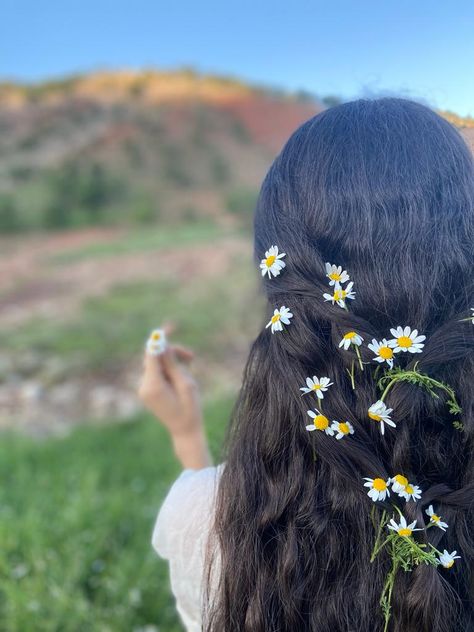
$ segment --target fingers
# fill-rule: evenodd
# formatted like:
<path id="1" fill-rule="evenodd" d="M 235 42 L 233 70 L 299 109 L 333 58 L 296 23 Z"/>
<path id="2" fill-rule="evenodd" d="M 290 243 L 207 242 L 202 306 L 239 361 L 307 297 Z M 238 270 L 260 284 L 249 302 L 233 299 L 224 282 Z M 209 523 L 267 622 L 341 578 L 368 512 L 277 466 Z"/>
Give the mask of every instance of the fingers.
<path id="1" fill-rule="evenodd" d="M 191 362 L 194 357 L 194 353 L 189 349 L 180 345 L 172 345 L 171 348 L 179 360 L 186 362 Z"/>

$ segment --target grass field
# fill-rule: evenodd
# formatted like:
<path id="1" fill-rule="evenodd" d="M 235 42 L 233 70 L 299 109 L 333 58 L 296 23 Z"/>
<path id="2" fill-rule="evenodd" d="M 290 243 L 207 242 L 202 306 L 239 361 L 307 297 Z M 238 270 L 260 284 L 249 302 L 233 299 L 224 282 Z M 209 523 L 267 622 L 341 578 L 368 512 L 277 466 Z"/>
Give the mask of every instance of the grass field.
<path id="1" fill-rule="evenodd" d="M 181 469 L 172 453 L 166 432 L 152 419 L 144 415 L 118 425 L 82 426 L 65 439 L 50 439 L 39 442 L 15 435 L 3 436 L 0 448 L 0 471 L 3 484 L 0 493 L 0 629 L 5 632 L 181 632 L 169 586 L 167 564 L 159 559 L 151 548 L 150 539 L 156 513 L 170 484 Z M 213 454 L 217 457 L 231 406 L 231 400 L 213 402 L 206 410 L 206 422 Z"/>

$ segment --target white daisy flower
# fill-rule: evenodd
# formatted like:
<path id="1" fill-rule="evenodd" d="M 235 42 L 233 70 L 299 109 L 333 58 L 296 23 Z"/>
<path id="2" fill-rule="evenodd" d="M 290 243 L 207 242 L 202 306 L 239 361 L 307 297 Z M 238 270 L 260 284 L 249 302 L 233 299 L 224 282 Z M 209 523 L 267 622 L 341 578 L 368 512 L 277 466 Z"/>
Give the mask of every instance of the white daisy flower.
<path id="1" fill-rule="evenodd" d="M 375 339 L 372 339 L 372 343 L 368 344 L 368 348 L 372 350 L 375 355 L 374 360 L 380 363 L 386 362 L 391 369 L 393 366 L 393 358 L 394 354 L 392 346 L 392 342 L 387 341 L 385 338 L 380 342 Z"/>
<path id="2" fill-rule="evenodd" d="M 165 331 L 162 329 L 154 329 L 151 333 L 147 341 L 146 346 L 146 352 L 150 355 L 158 356 L 162 354 L 165 350 L 167 346 L 167 343 Z"/>
<path id="3" fill-rule="evenodd" d="M 286 256 L 286 253 L 279 253 L 278 246 L 272 245 L 265 253 L 265 258 L 261 260 L 260 267 L 262 275 L 268 274 L 269 279 L 272 275 L 275 277 L 279 275 L 281 271 L 286 265 L 282 258 Z"/>
<path id="4" fill-rule="evenodd" d="M 337 303 L 340 307 L 345 308 L 345 303 L 346 299 L 355 299 L 355 292 L 352 290 L 353 284 L 352 280 L 346 287 L 347 288 L 342 288 L 338 282 L 335 285 L 333 294 L 324 293 L 323 297 L 325 301 L 331 301 L 333 305 Z"/>
<path id="5" fill-rule="evenodd" d="M 398 353 L 399 351 L 414 353 L 420 353 L 424 346 L 423 342 L 427 337 L 423 335 L 418 335 L 418 329 L 412 329 L 408 326 L 403 327 L 399 326 L 395 329 L 393 328 L 389 330 L 395 338 L 388 342 L 389 346 L 394 347 L 394 353 Z"/>
<path id="6" fill-rule="evenodd" d="M 344 270 L 342 270 L 342 266 L 337 266 L 333 264 L 327 263 L 325 265 L 326 271 L 326 275 L 329 279 L 329 285 L 332 286 L 338 284 L 344 283 L 350 279 L 348 273 Z"/>
<path id="7" fill-rule="evenodd" d="M 404 476 L 400 474 L 398 474 L 391 478 L 392 490 L 394 492 L 398 494 L 403 491 L 404 491 L 405 488 L 409 483 L 408 479 Z"/>
<path id="8" fill-rule="evenodd" d="M 444 531 L 448 528 L 448 524 L 442 521 L 439 515 L 438 515 L 434 512 L 433 505 L 430 505 L 426 511 L 425 509 L 425 513 L 430 517 L 430 524 L 436 526 Z"/>
<path id="9" fill-rule="evenodd" d="M 442 554 L 439 557 L 439 561 L 442 566 L 448 569 L 452 567 L 455 559 L 461 559 L 461 557 L 455 554 L 458 552 L 455 549 L 454 551 L 450 553 L 446 550 L 444 550 Z"/>
<path id="10" fill-rule="evenodd" d="M 332 421 L 331 429 L 336 433 L 336 439 L 339 440 L 346 436 L 350 434 L 354 434 L 354 428 L 350 422 L 344 422 Z"/>
<path id="11" fill-rule="evenodd" d="M 391 480 L 389 478 L 386 482 L 383 478 L 379 478 L 371 479 L 373 478 L 364 477 L 365 482 L 364 486 L 369 488 L 368 495 L 374 502 L 379 500 L 383 501 L 386 497 L 390 495 L 389 485 Z"/>
<path id="12" fill-rule="evenodd" d="M 398 492 L 398 495 L 403 498 L 408 502 L 410 500 L 416 501 L 420 499 L 422 494 L 422 490 L 419 486 L 408 483 L 402 491 Z"/>
<path id="13" fill-rule="evenodd" d="M 316 408 L 316 413 L 309 409 L 307 412 L 308 416 L 313 419 L 313 423 L 306 425 L 306 430 L 311 432 L 317 430 L 325 432 L 328 435 L 333 436 L 334 432 L 329 423 L 329 419 L 324 415 Z"/>
<path id="14" fill-rule="evenodd" d="M 339 344 L 339 348 L 342 347 L 346 350 L 348 350 L 351 344 L 358 346 L 362 345 L 363 338 L 358 334 L 354 331 L 349 331 L 344 335 Z"/>
<path id="15" fill-rule="evenodd" d="M 303 391 L 303 394 L 307 394 L 314 391 L 319 399 L 325 398 L 323 393 L 327 391 L 329 386 L 333 384 L 328 377 L 324 377 L 318 378 L 317 376 L 313 376 L 313 378 L 308 377 L 306 380 L 307 387 L 301 387 L 300 390 Z"/>
<path id="16" fill-rule="evenodd" d="M 290 319 L 294 316 L 287 307 L 283 306 L 279 309 L 275 309 L 273 315 L 271 319 L 266 326 L 266 328 L 271 327 L 272 335 L 276 331 L 283 331 L 283 324 L 287 325 L 290 324 Z"/>
<path id="17" fill-rule="evenodd" d="M 392 518 L 387 526 L 389 530 L 390 529 L 397 532 L 401 536 L 407 537 L 411 536 L 412 532 L 421 530 L 423 529 L 415 528 L 417 521 L 414 521 L 408 525 L 404 516 L 400 516 L 400 523 L 398 523 Z"/>
<path id="18" fill-rule="evenodd" d="M 368 414 L 369 418 L 375 421 L 380 423 L 381 434 L 383 435 L 385 431 L 385 423 L 392 427 L 396 427 L 396 424 L 392 420 L 390 416 L 393 410 L 392 408 L 388 408 L 383 401 L 379 400 L 371 405 L 368 410 Z"/>

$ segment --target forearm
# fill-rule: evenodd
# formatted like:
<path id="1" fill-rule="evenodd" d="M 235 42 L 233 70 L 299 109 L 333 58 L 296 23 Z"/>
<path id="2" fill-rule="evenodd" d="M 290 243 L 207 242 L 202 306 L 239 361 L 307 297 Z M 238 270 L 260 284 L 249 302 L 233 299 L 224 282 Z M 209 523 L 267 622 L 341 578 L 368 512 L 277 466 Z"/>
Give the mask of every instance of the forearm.
<path id="1" fill-rule="evenodd" d="M 171 435 L 173 445 L 176 456 L 184 468 L 201 469 L 212 465 L 212 461 L 203 427 L 201 426 L 190 432 Z"/>

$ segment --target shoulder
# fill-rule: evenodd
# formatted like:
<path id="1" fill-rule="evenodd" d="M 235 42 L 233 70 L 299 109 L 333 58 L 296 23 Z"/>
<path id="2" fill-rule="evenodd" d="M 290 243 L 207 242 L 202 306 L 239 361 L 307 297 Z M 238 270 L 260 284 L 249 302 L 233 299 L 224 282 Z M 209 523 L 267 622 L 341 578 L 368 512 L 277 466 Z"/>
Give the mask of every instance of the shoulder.
<path id="1" fill-rule="evenodd" d="M 184 552 L 182 549 L 185 542 L 189 545 L 206 535 L 210 527 L 218 484 L 224 465 L 223 463 L 216 467 L 209 467 L 198 470 L 184 469 L 171 487 L 163 502 L 158 514 L 152 536 L 152 544 L 157 553 L 162 557 L 166 559 Z M 189 539 L 189 534 L 195 534 Z"/>

